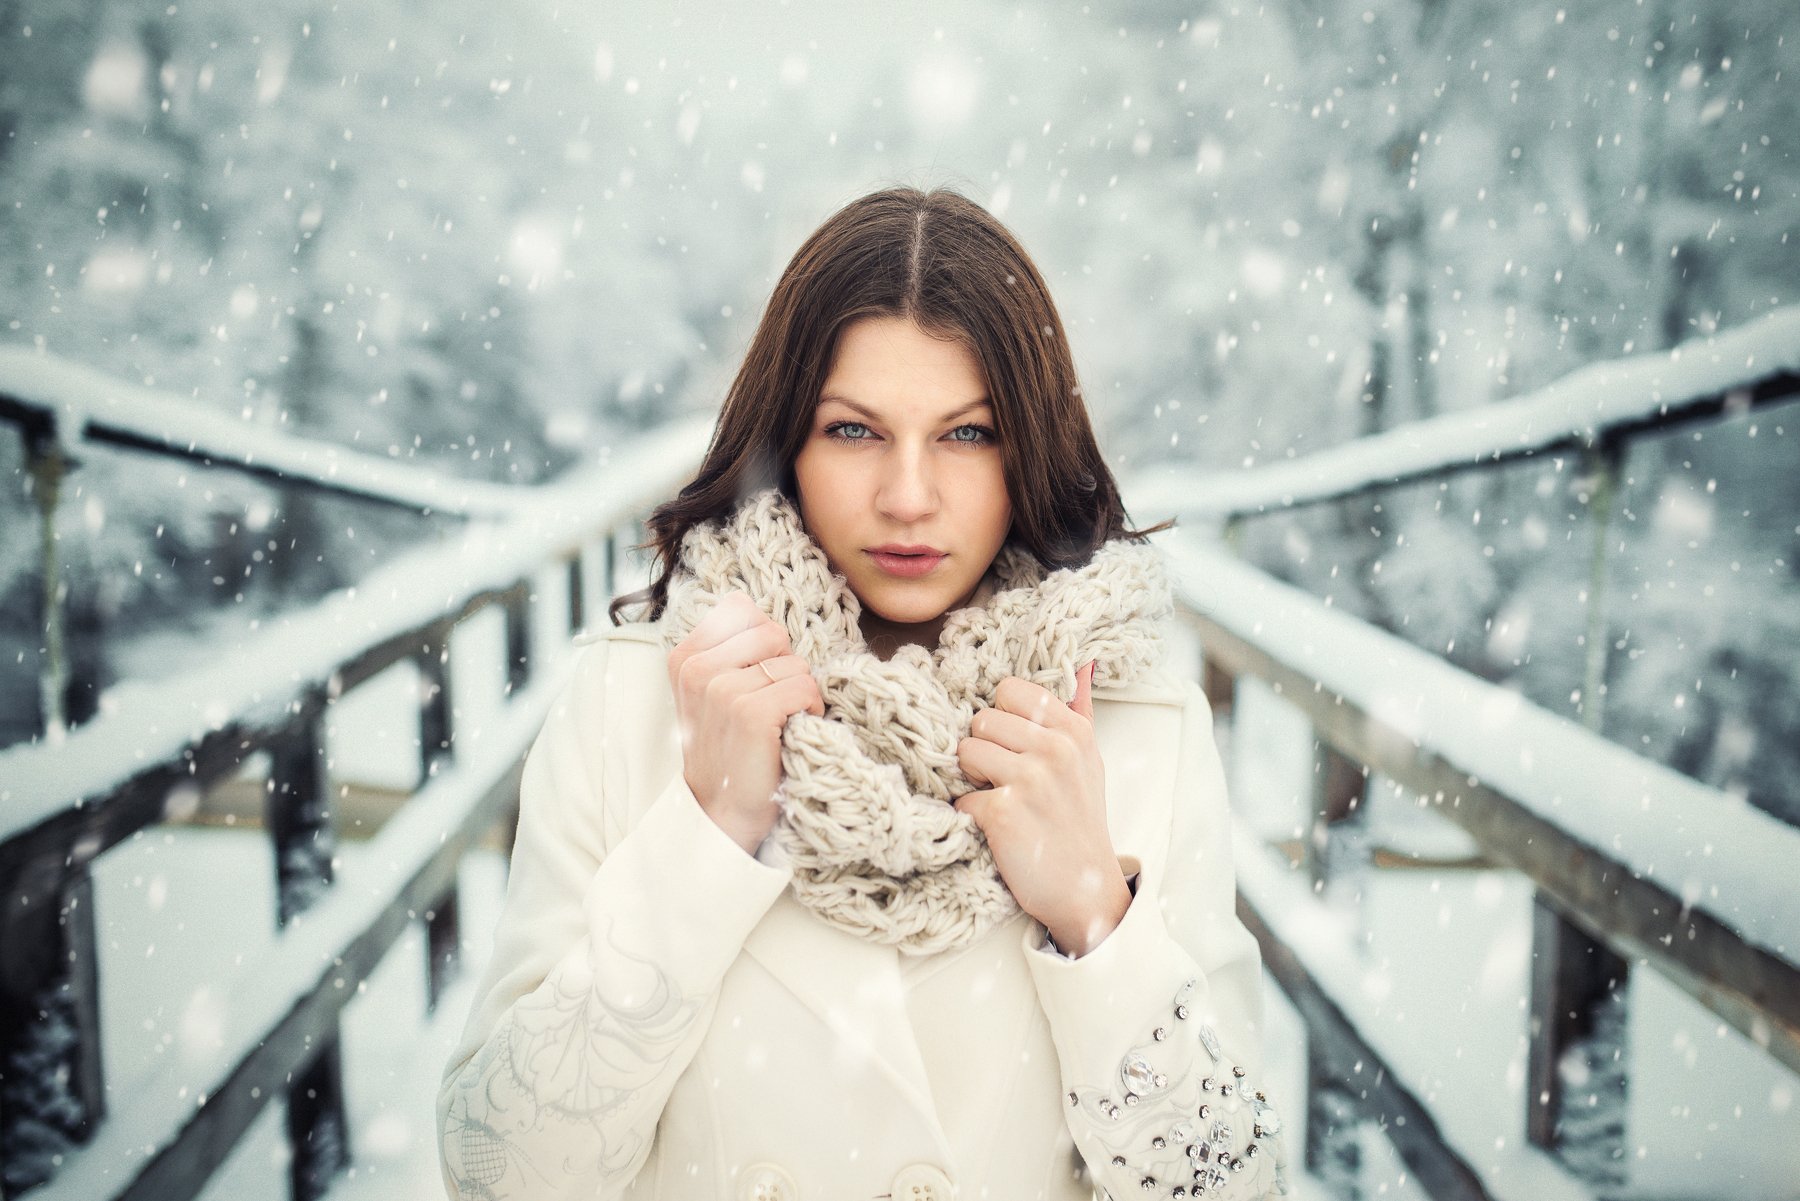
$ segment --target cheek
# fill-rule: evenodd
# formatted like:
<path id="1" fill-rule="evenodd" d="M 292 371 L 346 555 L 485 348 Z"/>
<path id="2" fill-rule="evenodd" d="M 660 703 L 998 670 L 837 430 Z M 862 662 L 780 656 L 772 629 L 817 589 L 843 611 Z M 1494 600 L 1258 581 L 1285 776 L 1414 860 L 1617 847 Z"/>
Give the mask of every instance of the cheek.
<path id="1" fill-rule="evenodd" d="M 987 482 L 984 492 L 986 511 L 989 516 L 991 525 L 996 528 L 1001 536 L 1011 527 L 1012 509 L 1003 474 L 996 465 L 991 478 Z"/>
<path id="2" fill-rule="evenodd" d="M 793 472 L 802 512 L 810 520 L 823 510 L 829 510 L 829 497 L 834 489 L 826 457 L 813 453 L 813 445 L 809 442 L 794 460 Z"/>
<path id="3" fill-rule="evenodd" d="M 810 457 L 804 451 L 795 459 L 795 483 L 800 496 L 800 509 L 804 525 L 813 538 L 829 551 L 834 548 L 844 516 L 854 509 L 856 477 L 844 471 L 841 464 L 833 462 L 830 454 Z"/>
<path id="4" fill-rule="evenodd" d="M 794 482 L 810 510 L 827 515 L 843 508 L 857 486 L 857 476 L 837 457 L 824 454 L 808 458 L 804 455 L 794 460 Z"/>

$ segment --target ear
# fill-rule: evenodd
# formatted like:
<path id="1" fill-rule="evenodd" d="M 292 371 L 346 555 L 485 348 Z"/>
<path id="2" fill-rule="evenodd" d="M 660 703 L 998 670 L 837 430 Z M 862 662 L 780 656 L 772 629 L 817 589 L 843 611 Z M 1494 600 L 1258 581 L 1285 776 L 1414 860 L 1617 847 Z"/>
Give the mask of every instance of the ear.
<path id="1" fill-rule="evenodd" d="M 1093 718 L 1091 695 L 1092 679 L 1098 660 L 1091 660 L 1084 668 L 1077 672 L 1077 681 L 1075 698 L 1069 703 L 1071 709 L 1091 722 Z"/>

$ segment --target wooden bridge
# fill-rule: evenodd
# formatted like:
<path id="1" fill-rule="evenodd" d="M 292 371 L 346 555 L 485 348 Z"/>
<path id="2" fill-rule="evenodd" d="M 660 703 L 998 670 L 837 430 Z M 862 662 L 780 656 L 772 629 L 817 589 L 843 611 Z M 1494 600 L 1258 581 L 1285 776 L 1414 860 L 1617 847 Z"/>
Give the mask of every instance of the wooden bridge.
<path id="1" fill-rule="evenodd" d="M 521 759 L 563 678 L 570 633 L 599 621 L 644 513 L 692 474 L 710 422 L 664 428 L 594 469 L 537 490 L 452 481 L 386 460 L 198 416 L 188 404 L 37 355 L 0 351 L 0 415 L 23 440 L 44 535 L 42 736 L 0 754 L 0 1199 L 179 1201 L 196 1196 L 267 1105 L 284 1107 L 296 1201 L 325 1196 L 356 1152 L 344 1111 L 340 1015 L 403 932 L 424 924 L 428 1006 L 458 968 L 457 864 L 468 848 L 514 821 Z M 1627 1150 L 1621 1098 L 1594 1100 L 1559 1065 L 1618 1060 L 1615 1090 L 1630 1078 L 1624 984 L 1632 970 L 1654 972 L 1744 1034 L 1779 1071 L 1800 1072 L 1800 831 L 1607 741 L 1597 732 L 1605 659 L 1603 588 L 1589 590 L 1586 726 L 1562 718 L 1266 575 L 1232 553 L 1240 530 L 1307 506 L 1535 457 L 1568 456 L 1591 474 L 1594 578 L 1604 581 L 1611 492 L 1626 448 L 1643 435 L 1789 401 L 1800 391 L 1800 309 L 1671 352 L 1589 367 L 1532 396 L 1388 431 L 1321 454 L 1207 482 L 1149 476 L 1124 483 L 1137 516 L 1183 515 L 1183 529 L 1163 536 L 1222 739 L 1230 740 L 1247 687 L 1278 697 L 1313 731 L 1311 828 L 1286 849 L 1241 826 L 1234 838 L 1241 917 L 1260 940 L 1266 966 L 1305 1024 L 1302 1158 L 1295 1161 L 1332 1196 L 1359 1196 L 1358 1129 L 1379 1128 L 1429 1197 L 1513 1201 L 1623 1196 Z M 55 523 L 61 486 L 85 446 L 99 443 L 460 521 L 453 533 L 262 631 L 238 653 L 147 689 L 124 688 L 108 711 L 71 726 Z M 1369 867 L 1362 826 L 1376 777 L 1466 830 L 1481 862 L 1506 867 L 1534 893 L 1523 1145 L 1507 1147 L 1478 1107 L 1451 1103 L 1407 1043 L 1378 1018 L 1342 916 L 1321 895 Z M 263 956 L 242 963 L 219 1047 L 201 1062 L 168 1063 L 122 1107 L 107 1105 L 92 868 L 101 855 L 159 824 L 192 820 L 210 792 L 258 765 L 283 930 Z M 353 881 L 334 869 L 338 788 L 321 730 L 334 705 L 385 671 L 409 663 L 417 675 L 418 786 L 376 833 Z M 449 646 L 474 615 L 503 614 L 503 718 L 471 739 L 454 728 Z M 1465 1079 L 1456 1089 L 1494 1092 L 1493 1080 Z"/>

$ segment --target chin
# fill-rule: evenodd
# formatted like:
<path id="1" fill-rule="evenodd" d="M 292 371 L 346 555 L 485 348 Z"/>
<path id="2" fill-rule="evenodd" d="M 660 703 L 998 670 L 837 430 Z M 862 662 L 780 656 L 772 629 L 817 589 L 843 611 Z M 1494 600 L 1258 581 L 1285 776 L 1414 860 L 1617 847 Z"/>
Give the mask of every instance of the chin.
<path id="1" fill-rule="evenodd" d="M 863 607 L 885 621 L 898 625 L 914 625 L 932 621 L 946 612 L 962 593 L 934 590 L 929 594 L 921 592 L 910 595 L 896 595 L 897 589 L 884 588 L 863 600 Z"/>

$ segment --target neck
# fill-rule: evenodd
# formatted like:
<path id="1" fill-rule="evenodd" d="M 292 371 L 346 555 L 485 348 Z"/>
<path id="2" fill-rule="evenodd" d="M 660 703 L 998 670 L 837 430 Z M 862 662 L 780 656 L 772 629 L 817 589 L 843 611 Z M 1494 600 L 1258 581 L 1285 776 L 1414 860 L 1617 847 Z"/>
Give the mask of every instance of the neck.
<path id="1" fill-rule="evenodd" d="M 892 623 L 865 609 L 860 620 L 860 630 L 871 654 L 885 662 L 904 645 L 916 644 L 931 649 L 935 649 L 948 613 L 926 622 L 913 624 Z"/>

